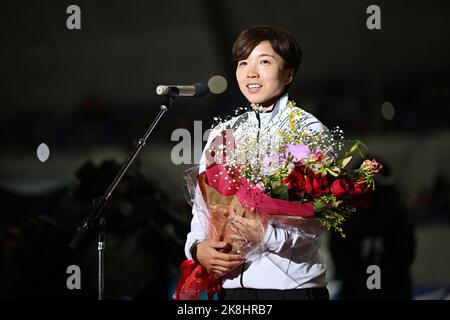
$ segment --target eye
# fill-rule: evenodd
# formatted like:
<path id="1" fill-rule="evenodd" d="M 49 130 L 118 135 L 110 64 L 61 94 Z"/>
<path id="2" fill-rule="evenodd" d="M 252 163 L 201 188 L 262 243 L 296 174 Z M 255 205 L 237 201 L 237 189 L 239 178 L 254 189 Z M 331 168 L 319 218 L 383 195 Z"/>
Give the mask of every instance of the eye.
<path id="1" fill-rule="evenodd" d="M 239 63 L 238 61 L 238 66 L 243 66 L 247 65 L 247 62 L 245 61 L 240 61 Z"/>
<path id="2" fill-rule="evenodd" d="M 267 65 L 271 64 L 271 61 L 267 60 L 268 59 L 264 59 L 260 61 L 260 64 L 267 64 Z"/>

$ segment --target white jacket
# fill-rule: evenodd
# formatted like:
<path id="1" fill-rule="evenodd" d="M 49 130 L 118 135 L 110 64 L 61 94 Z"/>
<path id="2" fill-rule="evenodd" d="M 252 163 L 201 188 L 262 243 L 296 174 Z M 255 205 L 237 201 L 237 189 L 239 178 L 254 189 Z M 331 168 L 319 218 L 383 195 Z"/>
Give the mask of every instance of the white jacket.
<path id="1" fill-rule="evenodd" d="M 223 288 L 284 289 L 323 287 L 327 285 L 326 276 L 326 268 L 318 252 L 320 245 L 319 236 L 323 229 L 315 229 L 306 233 L 293 228 L 277 226 L 269 224 L 263 241 L 265 251 L 261 258 L 238 267 L 223 277 Z M 300 124 L 302 130 L 308 130 L 312 133 L 328 130 L 321 122 L 312 115 L 297 107 L 287 108 L 288 98 L 287 93 L 277 102 L 272 112 L 268 113 L 257 113 L 253 111 L 247 112 L 224 123 L 212 130 L 200 161 L 199 172 L 203 172 L 206 166 L 205 153 L 212 141 L 223 129 L 227 125 L 232 125 L 237 142 L 244 133 L 242 123 L 249 123 L 259 129 L 258 135 L 266 136 L 273 140 L 280 128 L 287 128 L 289 113 L 296 109 L 301 111 Z M 198 240 L 207 239 L 207 224 L 205 220 L 207 213 L 198 211 L 204 210 L 204 202 L 198 187 L 192 211 L 193 215 L 191 226 L 191 230 L 188 234 L 185 246 L 185 253 L 188 259 L 192 259 L 191 252 L 192 245 Z M 249 135 L 247 126 L 245 126 L 245 134 Z"/>

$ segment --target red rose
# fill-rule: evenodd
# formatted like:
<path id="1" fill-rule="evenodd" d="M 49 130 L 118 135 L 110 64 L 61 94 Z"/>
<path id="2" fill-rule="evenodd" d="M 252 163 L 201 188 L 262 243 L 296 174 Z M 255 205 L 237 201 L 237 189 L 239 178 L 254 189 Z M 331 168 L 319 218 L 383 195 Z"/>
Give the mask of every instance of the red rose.
<path id="1" fill-rule="evenodd" d="M 359 182 L 354 185 L 354 190 L 351 202 L 352 206 L 357 207 L 355 208 L 362 207 L 368 207 L 370 203 L 371 199 L 371 193 L 369 189 L 367 184 L 363 182 Z"/>
<path id="2" fill-rule="evenodd" d="M 303 197 L 305 190 L 305 179 L 303 174 L 294 170 L 285 178 L 282 182 L 283 185 L 287 183 L 288 185 L 288 189 L 289 197 L 291 198 L 296 196 L 301 197 Z"/>
<path id="3" fill-rule="evenodd" d="M 354 184 L 354 190 L 353 194 L 356 195 L 360 195 L 364 193 L 368 190 L 368 185 L 365 183 L 361 181 Z"/>
<path id="4" fill-rule="evenodd" d="M 340 198 L 346 195 L 352 196 L 351 195 L 353 194 L 354 190 L 354 182 L 350 179 L 345 177 L 340 179 L 336 179 L 332 184 L 332 193 L 337 197 L 335 198 Z"/>
<path id="5" fill-rule="evenodd" d="M 327 193 L 329 193 L 330 189 L 328 184 L 328 180 L 326 175 L 320 174 L 322 173 L 315 174 L 311 171 L 308 175 L 306 180 L 305 189 L 307 193 L 311 196 L 315 197 L 319 197 Z"/>

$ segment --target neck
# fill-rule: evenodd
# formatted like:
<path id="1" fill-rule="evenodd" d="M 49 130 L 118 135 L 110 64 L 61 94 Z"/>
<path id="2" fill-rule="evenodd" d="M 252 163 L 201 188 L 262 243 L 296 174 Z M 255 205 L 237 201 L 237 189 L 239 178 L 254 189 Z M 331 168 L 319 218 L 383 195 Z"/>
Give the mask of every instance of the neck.
<path id="1" fill-rule="evenodd" d="M 251 103 L 251 108 L 252 106 L 253 110 L 264 113 L 265 112 L 270 112 L 273 110 L 276 103 L 280 98 L 282 96 L 277 96 L 273 98 L 272 99 L 262 103 Z"/>
<path id="2" fill-rule="evenodd" d="M 274 103 L 269 106 L 265 106 L 260 104 L 256 104 L 252 103 L 251 105 L 252 109 L 258 112 L 263 112 L 261 113 L 270 112 L 273 110 L 275 104 Z"/>

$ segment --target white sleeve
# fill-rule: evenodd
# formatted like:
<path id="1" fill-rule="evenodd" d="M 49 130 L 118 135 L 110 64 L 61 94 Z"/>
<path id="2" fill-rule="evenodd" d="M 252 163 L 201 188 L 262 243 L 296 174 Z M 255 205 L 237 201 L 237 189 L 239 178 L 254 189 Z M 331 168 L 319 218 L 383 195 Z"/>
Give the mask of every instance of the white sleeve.
<path id="1" fill-rule="evenodd" d="M 291 227 L 279 226 L 273 224 L 269 224 L 266 231 L 265 236 L 263 240 L 264 248 L 271 251 L 275 253 L 280 253 L 283 249 L 288 248 L 301 247 L 315 240 L 323 233 L 324 229 L 320 227 L 314 228 L 309 228 L 308 231 L 302 231 L 296 228 Z"/>
<path id="2" fill-rule="evenodd" d="M 197 185 L 194 203 L 193 205 L 192 212 L 193 216 L 191 222 L 191 229 L 187 236 L 185 244 L 185 254 L 188 259 L 192 259 L 191 250 L 192 246 L 195 242 L 199 240 L 203 240 L 207 239 L 207 212 L 204 212 L 204 208 L 206 207 L 206 204 L 201 193 L 200 189 Z"/>

